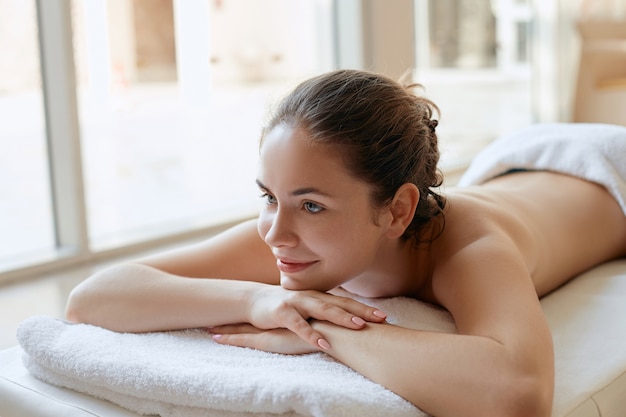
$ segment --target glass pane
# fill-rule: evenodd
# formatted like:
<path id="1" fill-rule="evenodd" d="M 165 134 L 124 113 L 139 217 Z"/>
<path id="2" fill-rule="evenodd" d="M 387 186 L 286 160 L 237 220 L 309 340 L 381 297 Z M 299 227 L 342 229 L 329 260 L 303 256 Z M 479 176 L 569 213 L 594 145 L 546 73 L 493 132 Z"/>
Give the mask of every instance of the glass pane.
<path id="1" fill-rule="evenodd" d="M 34 0 L 0 0 L 0 87 L 0 193 L 0 270 L 8 269 L 44 251 L 49 253 L 55 246 L 48 172 L 37 31 L 36 7 Z"/>
<path id="2" fill-rule="evenodd" d="M 332 53 L 327 33 L 320 35 L 319 27 L 330 27 L 331 1 L 294 2 L 289 0 L 248 0 L 176 2 L 169 0 L 74 0 L 73 5 L 75 58 L 79 80 L 79 105 L 91 244 L 98 248 L 107 247 L 256 213 L 260 202 L 255 184 L 258 136 L 269 104 L 297 80 L 316 72 L 330 69 Z"/>
<path id="3" fill-rule="evenodd" d="M 437 103 L 441 111 L 441 122 L 438 129 L 442 153 L 443 168 L 462 170 L 479 150 L 499 135 L 532 123 L 531 92 L 531 70 L 528 55 L 528 30 L 532 17 L 530 3 L 516 0 L 430 0 L 426 2 L 417 2 L 420 11 L 428 16 L 428 29 L 418 34 L 418 55 L 423 59 L 418 68 L 416 81 L 424 85 L 426 95 Z"/>
<path id="4" fill-rule="evenodd" d="M 451 68 L 477 68 L 494 67 L 496 63 L 496 22 L 492 7 L 492 0 L 430 0 L 429 4 L 430 16 L 430 59 L 432 67 Z"/>
<path id="5" fill-rule="evenodd" d="M 515 51 L 516 49 L 516 57 L 517 63 L 527 63 L 529 60 L 528 53 L 529 55 L 528 46 L 528 39 L 529 23 L 524 21 L 514 23 L 516 26 L 516 37 L 517 41 Z"/>

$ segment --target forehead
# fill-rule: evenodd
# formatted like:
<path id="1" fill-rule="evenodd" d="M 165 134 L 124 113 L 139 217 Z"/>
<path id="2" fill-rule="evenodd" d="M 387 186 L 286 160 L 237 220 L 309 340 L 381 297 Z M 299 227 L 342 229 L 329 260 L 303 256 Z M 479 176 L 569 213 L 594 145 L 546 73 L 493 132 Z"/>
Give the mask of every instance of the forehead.
<path id="1" fill-rule="evenodd" d="M 303 182 L 311 184 L 297 184 L 301 186 L 340 185 L 352 186 L 359 181 L 351 175 L 338 151 L 337 147 L 324 144 L 313 143 L 306 129 L 282 124 L 277 126 L 267 133 L 260 148 L 260 166 L 259 179 L 270 188 L 272 183 Z"/>

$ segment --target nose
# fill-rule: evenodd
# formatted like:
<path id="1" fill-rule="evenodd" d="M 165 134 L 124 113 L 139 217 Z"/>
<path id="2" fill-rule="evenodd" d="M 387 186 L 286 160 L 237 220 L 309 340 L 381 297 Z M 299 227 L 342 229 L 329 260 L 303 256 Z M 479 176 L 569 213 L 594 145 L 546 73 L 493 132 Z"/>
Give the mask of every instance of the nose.
<path id="1" fill-rule="evenodd" d="M 298 239 L 294 229 L 293 221 L 290 217 L 289 214 L 278 208 L 276 211 L 269 213 L 262 213 L 259 219 L 259 231 L 264 241 L 271 247 L 294 247 L 297 243 Z"/>

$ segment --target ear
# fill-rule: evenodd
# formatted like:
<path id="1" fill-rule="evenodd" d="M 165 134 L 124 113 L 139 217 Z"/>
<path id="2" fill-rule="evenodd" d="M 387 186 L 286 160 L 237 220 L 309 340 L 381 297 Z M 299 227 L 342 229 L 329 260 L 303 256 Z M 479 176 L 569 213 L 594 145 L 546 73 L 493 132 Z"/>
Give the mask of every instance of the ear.
<path id="1" fill-rule="evenodd" d="M 390 222 L 388 225 L 387 236 L 391 238 L 400 238 L 402 235 L 413 219 L 419 201 L 420 193 L 417 187 L 411 183 L 404 183 L 397 191 L 388 209 L 391 216 Z"/>

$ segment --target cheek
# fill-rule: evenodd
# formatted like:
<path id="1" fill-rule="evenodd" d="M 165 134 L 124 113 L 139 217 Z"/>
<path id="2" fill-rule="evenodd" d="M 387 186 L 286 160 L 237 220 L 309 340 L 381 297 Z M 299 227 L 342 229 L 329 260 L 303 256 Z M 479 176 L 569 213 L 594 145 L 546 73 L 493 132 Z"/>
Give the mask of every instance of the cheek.
<path id="1" fill-rule="evenodd" d="M 271 223 L 267 215 L 266 213 L 265 215 L 265 210 L 261 210 L 257 222 L 257 230 L 260 237 L 264 240 L 266 235 L 270 228 L 271 224 Z"/>
<path id="2" fill-rule="evenodd" d="M 351 230 L 345 232 L 344 236 L 336 244 L 340 246 L 336 248 L 337 252 L 341 254 L 345 262 L 353 265 L 366 264 L 370 262 L 376 256 L 381 244 L 381 237 L 379 228 L 365 224 L 361 227 Z"/>
<path id="3" fill-rule="evenodd" d="M 355 238 L 354 235 L 335 229 L 329 233 L 323 236 L 319 236 L 315 239 L 308 239 L 309 246 L 317 253 L 321 255 L 332 268 L 342 270 L 347 269 L 351 269 L 360 264 L 364 261 L 363 256 L 364 251 L 362 246 L 364 242 L 360 238 Z"/>

